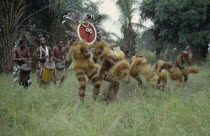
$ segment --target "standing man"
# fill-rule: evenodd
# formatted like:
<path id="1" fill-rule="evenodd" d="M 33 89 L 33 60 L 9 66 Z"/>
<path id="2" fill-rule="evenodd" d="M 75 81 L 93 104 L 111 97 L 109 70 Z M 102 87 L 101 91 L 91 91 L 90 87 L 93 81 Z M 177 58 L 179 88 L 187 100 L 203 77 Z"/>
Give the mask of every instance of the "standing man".
<path id="1" fill-rule="evenodd" d="M 56 42 L 57 46 L 53 47 L 52 54 L 52 59 L 56 62 L 54 63 L 59 63 L 57 62 L 65 64 L 66 58 L 65 47 L 63 47 L 64 44 L 62 40 L 59 40 Z"/>
<path id="2" fill-rule="evenodd" d="M 31 66 L 31 60 L 29 51 L 27 47 L 26 48 L 26 44 L 25 40 L 20 40 L 18 44 L 18 47 L 13 49 L 12 54 L 12 61 L 15 62 L 16 62 L 16 64 L 13 69 L 14 83 L 17 83 L 19 80 L 20 66 L 23 64 L 27 64 L 30 68 Z M 32 82 L 30 76 L 27 81 L 28 85 L 29 84 Z"/>
<path id="3" fill-rule="evenodd" d="M 37 75 L 38 83 L 40 83 L 41 77 L 41 70 L 44 65 L 45 61 L 50 59 L 50 54 L 51 56 L 50 51 L 51 51 L 50 47 L 46 46 L 46 42 L 45 38 L 40 38 L 39 41 L 40 47 L 36 49 L 36 56 L 38 63 L 36 65 L 36 71 Z"/>
<path id="4" fill-rule="evenodd" d="M 57 46 L 53 47 L 52 52 L 52 58 L 55 62 L 56 68 L 54 80 L 54 83 L 56 83 L 56 80 L 60 80 L 60 85 L 62 85 L 62 83 L 63 83 L 66 76 L 65 69 L 66 56 L 66 52 L 65 51 L 66 47 L 63 47 L 64 43 L 62 40 L 59 40 L 56 42 Z M 57 69 L 61 69 L 62 70 L 57 70 Z"/>

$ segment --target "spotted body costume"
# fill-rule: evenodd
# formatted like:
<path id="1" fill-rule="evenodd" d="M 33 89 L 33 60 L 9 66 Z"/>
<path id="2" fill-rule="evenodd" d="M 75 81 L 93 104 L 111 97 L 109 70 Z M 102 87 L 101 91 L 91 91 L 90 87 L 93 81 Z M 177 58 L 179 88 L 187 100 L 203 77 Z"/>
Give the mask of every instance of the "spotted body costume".
<path id="1" fill-rule="evenodd" d="M 96 66 L 93 60 L 91 58 L 90 60 L 90 55 L 88 54 L 89 44 L 88 46 L 85 42 L 79 41 L 81 42 L 76 41 L 71 45 L 69 45 L 69 50 L 72 55 L 73 58 L 72 63 L 70 68 L 74 70 L 76 74 L 77 80 L 78 80 L 80 85 L 79 90 L 79 96 L 81 101 L 84 101 L 86 84 L 87 83 L 85 77 L 85 75 L 90 79 L 94 87 L 93 90 L 93 98 L 95 101 L 99 93 L 101 84 L 101 80 L 97 71 Z"/>

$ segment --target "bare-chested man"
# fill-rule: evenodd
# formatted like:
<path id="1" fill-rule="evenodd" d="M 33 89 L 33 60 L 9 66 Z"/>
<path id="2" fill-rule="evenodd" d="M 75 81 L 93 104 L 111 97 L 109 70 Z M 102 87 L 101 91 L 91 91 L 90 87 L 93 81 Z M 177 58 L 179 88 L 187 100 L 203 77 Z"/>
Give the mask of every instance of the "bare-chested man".
<path id="1" fill-rule="evenodd" d="M 28 64 L 30 68 L 31 66 L 31 60 L 29 51 L 27 47 L 26 48 L 26 44 L 25 40 L 20 40 L 17 48 L 14 48 L 12 54 L 12 58 L 13 62 L 16 62 L 16 64 L 13 69 L 14 83 L 17 83 L 19 80 L 20 66 L 23 64 Z M 29 76 L 27 83 L 28 82 L 29 85 L 31 82 L 31 80 Z"/>
<path id="2" fill-rule="evenodd" d="M 40 73 L 43 66 L 47 59 L 50 59 L 51 54 L 50 51 L 51 51 L 50 47 L 46 46 L 46 42 L 45 38 L 40 38 L 39 41 L 40 47 L 36 49 L 36 56 L 38 63 L 36 65 L 36 70 L 38 82 L 39 84 L 41 77 L 41 73 Z"/>
<path id="3" fill-rule="evenodd" d="M 57 46 L 54 47 L 52 51 L 52 58 L 55 62 L 55 64 L 62 63 L 64 65 L 65 65 L 66 59 L 66 53 L 65 51 L 66 47 L 63 47 L 64 43 L 62 40 L 60 40 L 56 42 Z M 60 80 L 60 85 L 62 84 L 65 78 L 65 73 L 64 75 Z M 54 79 L 54 83 L 56 83 L 56 79 Z M 64 71 L 63 71 L 64 73 L 66 72 Z"/>
<path id="4" fill-rule="evenodd" d="M 60 62 L 64 64 L 65 64 L 66 58 L 65 47 L 63 47 L 64 44 L 62 40 L 60 40 L 56 42 L 57 46 L 53 47 L 52 54 L 52 58 L 56 63 Z"/>

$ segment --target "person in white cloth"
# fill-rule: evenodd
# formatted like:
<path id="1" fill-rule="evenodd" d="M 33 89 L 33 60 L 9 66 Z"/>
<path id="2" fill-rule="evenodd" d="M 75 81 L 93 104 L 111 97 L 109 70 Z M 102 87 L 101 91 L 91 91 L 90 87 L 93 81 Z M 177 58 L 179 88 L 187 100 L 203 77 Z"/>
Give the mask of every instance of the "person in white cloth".
<path id="1" fill-rule="evenodd" d="M 41 78 L 41 73 L 40 73 L 43 66 L 47 59 L 49 60 L 51 56 L 51 48 L 47 46 L 46 47 L 46 42 L 45 38 L 40 38 L 39 41 L 40 47 L 37 48 L 36 51 L 37 64 L 36 65 L 36 70 L 38 82 L 38 84 Z"/>

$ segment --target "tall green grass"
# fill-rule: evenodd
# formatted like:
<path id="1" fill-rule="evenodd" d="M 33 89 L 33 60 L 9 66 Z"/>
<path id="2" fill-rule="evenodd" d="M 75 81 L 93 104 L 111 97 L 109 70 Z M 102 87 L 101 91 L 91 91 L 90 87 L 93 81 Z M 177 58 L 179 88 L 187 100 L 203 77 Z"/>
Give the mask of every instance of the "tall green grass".
<path id="1" fill-rule="evenodd" d="M 143 89 L 138 88 L 136 82 L 132 79 L 128 85 L 121 83 L 118 100 L 110 102 L 104 102 L 99 98 L 96 103 L 91 100 L 92 91 L 92 87 L 89 83 L 86 92 L 85 102 L 81 103 L 78 99 L 78 95 L 77 90 L 79 85 L 76 79 L 74 72 L 68 71 L 66 80 L 62 87 L 54 86 L 53 83 L 50 87 L 44 88 L 38 87 L 35 74 L 32 74 L 33 83 L 26 91 L 21 87 L 14 85 L 12 75 L 0 74 L 0 135 L 5 136 L 138 136 L 149 135 L 153 136 L 186 135 L 199 135 L 206 136 L 210 135 L 210 73 L 208 65 L 201 67 L 201 72 L 198 74 L 190 75 L 188 83 L 184 86 L 170 81 L 164 92 L 145 85 Z M 104 82 L 101 91 L 106 89 L 108 84 Z"/>

